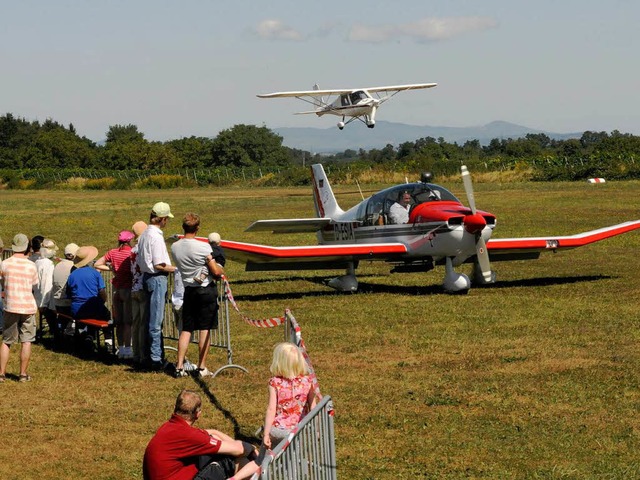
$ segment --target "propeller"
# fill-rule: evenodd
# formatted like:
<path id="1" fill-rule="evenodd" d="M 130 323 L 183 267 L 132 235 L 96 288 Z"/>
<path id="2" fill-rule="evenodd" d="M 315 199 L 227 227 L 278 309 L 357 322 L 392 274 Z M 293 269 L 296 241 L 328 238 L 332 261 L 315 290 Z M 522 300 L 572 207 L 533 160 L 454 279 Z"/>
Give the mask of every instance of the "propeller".
<path id="1" fill-rule="evenodd" d="M 462 179 L 470 209 L 472 214 L 464 217 L 464 228 L 470 233 L 475 234 L 476 238 L 476 250 L 478 262 L 483 279 L 488 283 L 492 281 L 492 275 L 489 257 L 485 242 L 481 234 L 482 231 L 486 225 L 486 221 L 483 216 L 477 213 L 471 177 L 467 167 L 463 165 L 461 168 Z"/>

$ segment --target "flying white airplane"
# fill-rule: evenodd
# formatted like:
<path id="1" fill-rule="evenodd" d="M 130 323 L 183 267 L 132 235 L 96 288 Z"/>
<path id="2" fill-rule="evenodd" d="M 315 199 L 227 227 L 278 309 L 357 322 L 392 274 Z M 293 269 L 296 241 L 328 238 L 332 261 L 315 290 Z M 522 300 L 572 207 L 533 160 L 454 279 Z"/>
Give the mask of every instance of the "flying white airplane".
<path id="1" fill-rule="evenodd" d="M 328 285 L 340 291 L 356 291 L 358 283 L 354 272 L 361 260 L 385 261 L 393 266 L 391 273 L 404 272 L 429 271 L 436 265 L 445 265 L 444 288 L 446 292 L 467 292 L 472 284 L 468 276 L 454 271 L 454 267 L 467 262 L 474 262 L 473 281 L 480 284 L 495 283 L 495 274 L 491 269 L 490 261 L 537 259 L 542 252 L 554 252 L 579 247 L 640 228 L 640 219 L 570 236 L 490 239 L 496 224 L 496 215 L 476 209 L 471 179 L 467 168 L 462 166 L 462 177 L 469 205 L 465 207 L 451 192 L 441 186 L 429 183 L 430 175 L 425 174 L 420 182 L 402 184 L 382 190 L 345 212 L 339 207 L 322 165 L 312 165 L 313 189 L 317 218 L 269 220 L 259 220 L 250 225 L 246 230 L 280 233 L 303 232 L 317 232 L 318 245 L 277 247 L 244 243 L 226 240 L 221 243 L 228 258 L 245 263 L 247 271 L 346 269 L 346 274 L 330 281 Z M 400 220 L 395 215 L 398 205 L 409 196 L 409 203 L 405 218 Z"/>
<path id="2" fill-rule="evenodd" d="M 357 119 L 363 122 L 370 128 L 374 128 L 376 111 L 380 105 L 401 91 L 421 89 L 435 87 L 437 83 L 414 84 L 361 88 L 319 90 L 318 84 L 314 85 L 313 90 L 280 92 L 265 94 L 258 94 L 258 98 L 271 98 L 292 97 L 297 98 L 317 107 L 311 111 L 298 112 L 297 114 L 315 114 L 319 116 L 329 114 L 341 116 L 342 120 L 337 125 L 340 130 L 353 121 Z M 346 116 L 351 118 L 345 122 Z"/>

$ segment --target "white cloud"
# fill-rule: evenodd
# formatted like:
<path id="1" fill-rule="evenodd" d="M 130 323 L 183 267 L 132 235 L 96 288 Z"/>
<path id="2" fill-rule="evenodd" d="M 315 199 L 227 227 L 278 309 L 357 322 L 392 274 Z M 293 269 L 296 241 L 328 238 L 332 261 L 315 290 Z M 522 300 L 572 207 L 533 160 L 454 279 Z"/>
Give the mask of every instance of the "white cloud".
<path id="1" fill-rule="evenodd" d="M 289 26 L 284 24 L 279 20 L 271 19 L 267 19 L 260 22 L 254 32 L 260 37 L 266 39 L 275 40 L 296 41 L 300 41 L 304 39 L 303 35 L 301 33 Z"/>
<path id="2" fill-rule="evenodd" d="M 414 22 L 396 25 L 369 26 L 358 24 L 354 25 L 349 32 L 348 39 L 355 42 L 363 42 L 378 43 L 396 40 L 401 37 L 407 37 L 417 41 L 437 41 L 451 38 L 475 31 L 481 31 L 498 27 L 497 21 L 488 17 L 447 17 L 443 18 L 427 17 Z"/>

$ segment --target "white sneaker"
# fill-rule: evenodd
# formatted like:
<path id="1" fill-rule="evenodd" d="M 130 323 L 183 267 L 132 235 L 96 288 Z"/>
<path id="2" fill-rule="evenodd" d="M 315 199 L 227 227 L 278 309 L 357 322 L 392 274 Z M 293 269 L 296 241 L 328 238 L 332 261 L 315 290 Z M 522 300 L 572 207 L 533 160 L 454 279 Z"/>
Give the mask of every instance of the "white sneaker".
<path id="1" fill-rule="evenodd" d="M 183 370 L 189 372 L 197 370 L 197 365 L 191 363 L 189 360 L 185 359 L 183 365 Z"/>
<path id="2" fill-rule="evenodd" d="M 201 378 L 205 377 L 212 376 L 212 373 L 205 367 L 206 368 L 198 369 L 198 373 Z"/>

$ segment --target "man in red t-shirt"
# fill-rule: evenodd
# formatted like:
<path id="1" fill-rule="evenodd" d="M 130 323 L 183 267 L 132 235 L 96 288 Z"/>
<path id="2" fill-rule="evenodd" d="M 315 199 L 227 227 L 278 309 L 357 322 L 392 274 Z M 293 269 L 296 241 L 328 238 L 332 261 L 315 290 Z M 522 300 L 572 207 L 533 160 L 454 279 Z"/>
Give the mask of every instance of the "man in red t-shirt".
<path id="1" fill-rule="evenodd" d="M 216 430 L 199 429 L 192 425 L 201 417 L 201 399 L 198 393 L 184 389 L 177 397 L 173 415 L 158 430 L 147 446 L 143 462 L 143 475 L 145 480 L 188 480 L 197 479 L 208 480 L 225 479 L 234 475 L 237 460 L 247 462 L 255 457 L 254 447 L 249 443 L 235 440 Z"/>

